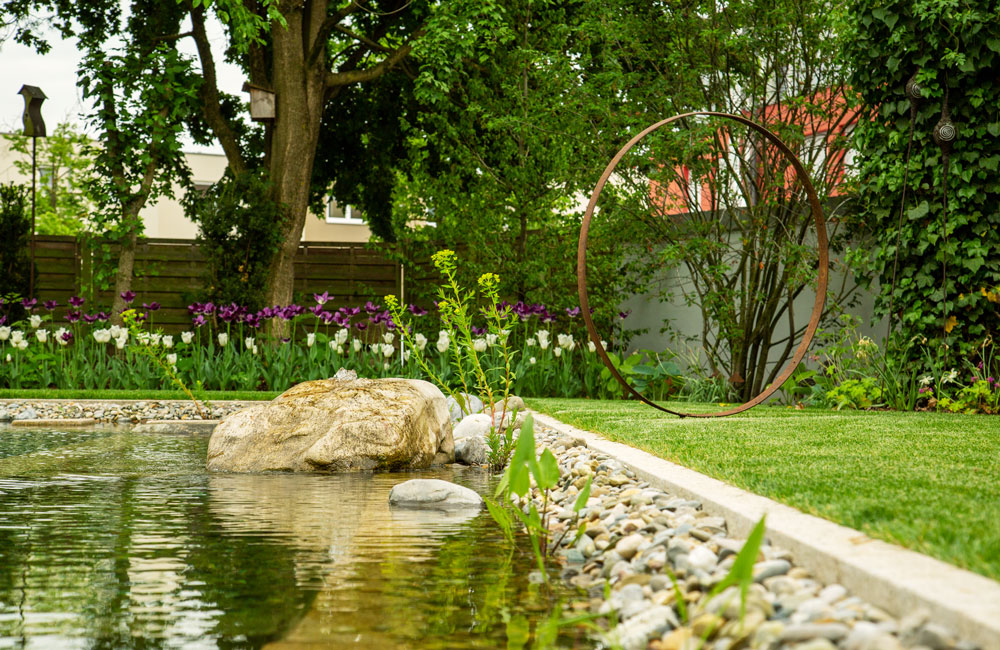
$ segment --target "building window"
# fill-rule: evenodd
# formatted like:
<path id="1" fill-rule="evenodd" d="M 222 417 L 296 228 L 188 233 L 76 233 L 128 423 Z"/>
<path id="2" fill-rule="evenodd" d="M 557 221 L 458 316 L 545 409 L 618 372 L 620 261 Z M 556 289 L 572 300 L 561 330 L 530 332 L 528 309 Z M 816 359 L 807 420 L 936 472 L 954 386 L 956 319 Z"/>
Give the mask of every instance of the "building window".
<path id="1" fill-rule="evenodd" d="M 325 219 L 326 223 L 333 224 L 364 225 L 365 222 L 360 211 L 350 205 L 340 207 L 335 200 L 331 199 L 327 205 Z"/>

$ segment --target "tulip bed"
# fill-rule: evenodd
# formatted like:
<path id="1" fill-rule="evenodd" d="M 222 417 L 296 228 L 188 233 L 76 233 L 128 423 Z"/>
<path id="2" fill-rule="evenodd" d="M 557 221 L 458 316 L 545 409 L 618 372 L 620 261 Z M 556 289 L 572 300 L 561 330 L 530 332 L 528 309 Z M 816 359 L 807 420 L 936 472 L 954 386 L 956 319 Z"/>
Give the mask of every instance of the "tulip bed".
<path id="1" fill-rule="evenodd" d="M 164 334 L 155 328 L 156 303 L 143 303 L 139 313 L 141 332 L 111 324 L 107 312 L 85 313 L 83 300 L 74 296 L 64 314 L 59 304 L 23 301 L 28 318 L 0 326 L 0 388 L 105 389 L 152 390 L 176 388 L 142 349 L 152 347 L 162 351 L 180 379 L 194 390 L 250 390 L 281 391 L 301 381 L 332 376 L 340 367 L 356 371 L 360 377 L 425 377 L 403 345 L 389 312 L 370 302 L 363 306 L 327 310 L 328 294 L 314 295 L 315 305 L 270 307 L 254 312 L 237 305 L 190 304 L 191 329 L 175 335 Z M 515 342 L 514 392 L 525 395 L 566 397 L 583 396 L 617 397 L 619 393 L 590 343 L 583 343 L 578 309 L 556 317 L 541 305 L 510 305 L 522 321 Z M 417 344 L 437 367 L 446 381 L 452 376 L 448 358 L 455 344 L 435 316 L 413 305 L 408 308 Z M 496 336 L 476 327 L 474 346 L 494 372 L 500 373 L 501 361 Z M 276 338 L 265 333 L 268 319 L 285 320 L 288 337 Z M 126 294 L 126 301 L 133 302 L 135 294 Z"/>

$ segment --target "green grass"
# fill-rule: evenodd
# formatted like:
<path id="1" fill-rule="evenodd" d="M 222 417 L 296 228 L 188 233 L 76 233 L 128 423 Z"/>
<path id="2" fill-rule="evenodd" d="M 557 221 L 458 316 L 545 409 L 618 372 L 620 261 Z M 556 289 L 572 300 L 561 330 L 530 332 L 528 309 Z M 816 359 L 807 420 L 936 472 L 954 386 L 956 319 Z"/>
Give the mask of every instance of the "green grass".
<path id="1" fill-rule="evenodd" d="M 1000 579 L 1000 417 L 928 413 L 799 410 L 763 406 L 735 416 L 716 419 L 679 419 L 636 402 L 553 399 L 528 399 L 528 406 L 572 425 L 595 432 L 775 500 L 993 578 Z M 674 409 L 696 411 L 690 404 L 675 404 Z M 704 404 L 697 411 L 712 409 Z"/>
<path id="2" fill-rule="evenodd" d="M 85 389 L 0 389 L 0 399 L 19 399 L 23 400 L 44 399 L 68 399 L 83 400 L 87 399 L 120 400 L 188 400 L 187 394 L 180 390 L 109 390 Z M 206 399 L 210 401 L 237 400 L 271 400 L 281 393 L 272 391 L 204 391 L 195 395 L 200 399 Z"/>

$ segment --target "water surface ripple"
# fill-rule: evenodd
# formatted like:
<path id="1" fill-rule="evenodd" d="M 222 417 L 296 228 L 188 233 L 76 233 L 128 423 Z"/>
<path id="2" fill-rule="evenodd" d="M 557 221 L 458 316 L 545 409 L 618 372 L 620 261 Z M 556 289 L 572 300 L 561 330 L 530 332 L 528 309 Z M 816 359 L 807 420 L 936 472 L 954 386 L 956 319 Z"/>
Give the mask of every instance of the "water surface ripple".
<path id="1" fill-rule="evenodd" d="M 207 438 L 115 431 L 67 432 L 0 429 L 0 648 L 493 648 L 507 645 L 505 620 L 525 615 L 534 622 L 549 615 L 553 596 L 522 579 L 532 559 L 504 544 L 488 516 L 391 510 L 386 503 L 391 485 L 414 476 L 446 478 L 486 493 L 490 479 L 478 470 L 438 470 L 411 474 L 263 475 L 210 474 L 203 470 Z M 575 646 L 579 641 L 563 638 L 563 647 Z"/>

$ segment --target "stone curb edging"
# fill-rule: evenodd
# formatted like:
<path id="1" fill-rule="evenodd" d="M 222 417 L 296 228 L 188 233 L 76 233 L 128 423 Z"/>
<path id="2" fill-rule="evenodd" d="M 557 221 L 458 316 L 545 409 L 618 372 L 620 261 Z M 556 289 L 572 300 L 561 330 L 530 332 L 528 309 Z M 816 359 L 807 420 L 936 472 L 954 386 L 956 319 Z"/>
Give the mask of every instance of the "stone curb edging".
<path id="1" fill-rule="evenodd" d="M 637 476 L 659 489 L 700 501 L 707 512 L 724 517 L 731 535 L 746 537 L 762 515 L 767 514 L 767 536 L 773 543 L 790 551 L 797 561 L 825 583 L 840 583 L 853 593 L 896 616 L 902 617 L 920 608 L 927 609 L 936 621 L 951 628 L 960 637 L 978 644 L 982 650 L 1000 650 L 1000 583 L 910 550 L 871 538 L 856 530 L 813 516 L 699 473 L 624 444 L 610 441 L 594 433 L 573 427 L 532 409 L 528 409 L 538 423 L 562 433 L 584 439 L 589 446 L 628 466 Z"/>

